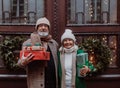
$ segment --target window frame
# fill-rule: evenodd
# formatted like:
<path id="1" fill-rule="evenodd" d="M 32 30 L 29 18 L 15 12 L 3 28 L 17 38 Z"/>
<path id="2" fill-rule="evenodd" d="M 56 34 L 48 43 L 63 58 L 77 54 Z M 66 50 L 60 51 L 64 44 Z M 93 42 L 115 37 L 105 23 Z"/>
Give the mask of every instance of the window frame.
<path id="1" fill-rule="evenodd" d="M 2 22 L 1 20 L 0 24 L 5 25 L 21 25 L 19 24 L 24 25 L 30 25 L 35 24 L 36 20 L 40 17 L 46 16 L 45 15 L 45 3 L 47 3 L 46 1 L 42 0 L 37 0 L 31 1 L 33 2 L 31 3 L 30 1 L 31 0 L 22 0 L 25 2 L 23 3 L 22 4 L 23 7 L 24 5 L 22 13 L 23 14 L 21 17 L 20 13 L 21 15 L 20 10 L 20 5 L 21 7 L 20 3 L 18 3 L 19 5 L 18 7 L 17 4 L 17 3 L 13 5 L 14 0 L 9 1 L 10 3 L 6 3 L 6 1 L 2 0 L 1 0 L 1 4 L 2 4 L 0 8 L 2 9 L 1 13 L 0 17 L 1 15 Z M 16 7 L 17 9 L 17 6 L 19 10 L 16 9 L 16 11 L 14 11 L 13 7 L 14 8 Z M 7 4 L 10 6 L 5 10 Z M 40 5 L 39 7 L 38 3 L 40 3 L 41 1 L 42 6 Z M 16 13 L 14 16 L 13 13 L 13 12 L 17 12 Z M 34 7 L 31 7 L 28 5 L 32 5 Z M 19 0 L 16 1 L 19 2 L 20 2 L 21 1 Z M 32 3 L 33 3 L 36 5 L 33 5 Z M 16 15 L 18 12 L 18 16 Z"/>
<path id="2" fill-rule="evenodd" d="M 114 19 L 110 20 L 111 18 L 115 18 L 111 16 L 112 12 L 110 11 L 111 7 L 112 6 L 110 6 L 112 2 L 109 1 L 111 0 L 108 0 L 108 4 L 107 2 L 108 5 L 109 3 L 108 8 L 109 6 L 108 11 L 110 13 L 106 13 L 108 12 L 103 10 L 103 13 L 99 13 L 103 15 L 105 14 L 107 15 L 105 16 L 109 18 L 106 18 L 101 16 L 101 18 L 99 19 L 101 19 L 99 23 L 93 23 L 95 22 L 91 20 L 91 23 L 86 23 L 86 17 L 84 16 L 87 16 L 83 14 L 87 14 L 85 12 L 85 7 L 84 9 L 85 5 L 85 1 L 83 0 L 84 5 L 81 6 L 83 6 L 83 10 L 80 10 L 82 11 L 78 13 L 81 14 L 82 18 L 81 19 L 81 23 L 80 24 L 76 22 L 78 22 L 78 19 L 76 17 L 77 15 L 72 16 L 72 20 L 73 19 L 75 20 L 70 23 L 69 20 L 70 22 L 70 15 L 69 17 L 70 13 L 69 9 L 71 9 L 67 7 L 70 6 L 70 2 L 67 2 L 70 0 L 66 0 L 65 6 L 66 4 L 65 11 L 67 12 L 66 15 L 67 16 L 66 21 L 66 25 L 69 26 L 79 26 L 86 25 L 84 26 L 89 25 L 118 25 L 117 16 L 117 11 L 116 14 L 116 21 L 113 22 L 115 23 L 112 22 L 113 20 Z M 74 8 L 73 8 L 76 14 L 77 7 L 76 7 Z M 105 20 L 102 18 L 105 18 L 107 22 L 104 23 L 103 21 Z M 116 11 L 117 9 L 117 8 L 116 6 L 116 10 L 112 10 L 112 11 Z M 101 1 L 101 5 L 102 3 L 102 2 L 105 0 Z M 74 4 L 78 2 L 73 1 L 76 2 Z M 102 6 L 101 9 L 103 8 Z M 72 13 L 74 14 L 73 11 Z M 109 15 L 110 17 L 107 16 Z M 117 0 L 116 1 L 117 3 Z"/>

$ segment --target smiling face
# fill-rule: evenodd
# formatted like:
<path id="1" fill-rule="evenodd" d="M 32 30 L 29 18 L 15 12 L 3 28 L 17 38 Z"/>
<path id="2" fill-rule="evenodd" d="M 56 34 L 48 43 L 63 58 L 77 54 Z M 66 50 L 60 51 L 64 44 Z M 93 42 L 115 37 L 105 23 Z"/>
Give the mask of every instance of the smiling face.
<path id="1" fill-rule="evenodd" d="M 74 46 L 74 41 L 72 39 L 68 38 L 67 38 L 63 40 L 63 47 L 69 49 Z"/>

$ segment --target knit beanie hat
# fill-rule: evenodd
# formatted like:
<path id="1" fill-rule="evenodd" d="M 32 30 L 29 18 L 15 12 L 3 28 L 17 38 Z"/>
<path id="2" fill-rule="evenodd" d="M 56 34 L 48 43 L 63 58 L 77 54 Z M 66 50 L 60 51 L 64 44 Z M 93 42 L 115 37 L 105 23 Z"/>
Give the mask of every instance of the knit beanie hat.
<path id="1" fill-rule="evenodd" d="M 36 23 L 35 29 L 37 29 L 38 25 L 43 24 L 47 24 L 50 28 L 50 23 L 48 19 L 45 17 L 41 18 L 39 18 Z"/>
<path id="2" fill-rule="evenodd" d="M 61 43 L 65 38 L 69 38 L 72 39 L 75 43 L 76 40 L 74 34 L 73 35 L 72 30 L 68 29 L 65 29 L 65 32 L 63 34 L 61 38 Z"/>

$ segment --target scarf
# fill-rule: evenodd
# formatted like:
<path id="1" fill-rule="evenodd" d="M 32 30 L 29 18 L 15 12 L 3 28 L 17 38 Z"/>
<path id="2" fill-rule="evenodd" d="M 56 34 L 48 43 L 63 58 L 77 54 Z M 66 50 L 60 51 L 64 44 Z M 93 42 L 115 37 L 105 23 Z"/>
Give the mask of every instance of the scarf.
<path id="1" fill-rule="evenodd" d="M 52 39 L 52 35 L 49 35 L 43 38 L 41 38 L 41 41 L 48 42 Z"/>
<path id="2" fill-rule="evenodd" d="M 63 47 L 64 46 L 60 47 L 59 52 L 60 50 L 60 59 L 62 71 L 62 77 L 61 84 L 61 88 L 66 88 L 65 79 L 65 53 L 71 53 L 72 55 L 72 77 L 71 84 L 72 82 L 71 86 L 72 84 L 72 88 L 75 88 L 75 84 L 76 72 L 76 55 L 78 48 L 77 44 L 76 46 L 75 44 L 72 48 L 68 49 L 67 49 Z"/>

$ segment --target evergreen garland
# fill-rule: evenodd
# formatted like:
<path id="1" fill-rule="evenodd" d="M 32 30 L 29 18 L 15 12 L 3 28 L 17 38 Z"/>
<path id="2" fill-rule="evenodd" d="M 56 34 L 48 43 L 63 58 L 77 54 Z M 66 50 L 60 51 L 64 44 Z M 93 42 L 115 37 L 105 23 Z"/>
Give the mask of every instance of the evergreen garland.
<path id="1" fill-rule="evenodd" d="M 87 39 L 81 44 L 79 46 L 80 49 L 84 49 L 89 55 L 94 55 L 94 61 L 96 62 L 93 63 L 95 68 L 96 68 L 96 71 L 94 72 L 98 73 L 103 72 L 108 66 L 109 65 L 111 56 L 110 49 L 109 47 L 101 42 L 100 39 L 89 38 Z"/>
<path id="2" fill-rule="evenodd" d="M 16 56 L 17 53 L 13 52 L 16 50 L 21 50 L 21 48 L 22 44 L 25 39 L 24 37 L 20 36 L 16 36 L 12 37 L 10 36 L 6 36 L 2 42 L 1 41 L 0 48 L 0 58 L 3 59 L 5 67 L 9 70 L 11 71 L 19 69 L 19 68 L 16 64 L 18 59 L 18 55 L 16 58 Z M 19 51 L 18 53 L 19 56 Z"/>
<path id="3" fill-rule="evenodd" d="M 89 39 L 86 39 L 83 43 L 79 44 L 79 48 L 82 49 L 84 49 L 87 53 L 88 51 L 89 56 L 90 54 L 94 54 L 95 60 L 95 62 L 94 67 L 96 68 L 96 72 L 103 72 L 108 66 L 110 62 L 111 55 L 109 47 L 101 42 L 99 39 L 87 38 Z M 14 38 L 9 36 L 6 36 L 3 41 L 2 43 L 1 41 L 0 48 L 0 55 L 3 60 L 5 65 L 8 70 L 15 70 L 19 68 L 16 64 L 17 62 L 17 57 L 16 59 L 14 51 L 16 50 L 20 50 L 23 42 L 23 41 L 27 40 L 24 37 L 20 36 L 15 36 Z"/>

